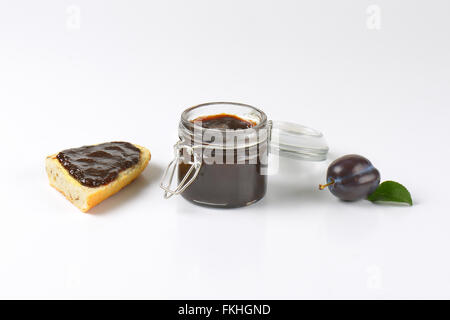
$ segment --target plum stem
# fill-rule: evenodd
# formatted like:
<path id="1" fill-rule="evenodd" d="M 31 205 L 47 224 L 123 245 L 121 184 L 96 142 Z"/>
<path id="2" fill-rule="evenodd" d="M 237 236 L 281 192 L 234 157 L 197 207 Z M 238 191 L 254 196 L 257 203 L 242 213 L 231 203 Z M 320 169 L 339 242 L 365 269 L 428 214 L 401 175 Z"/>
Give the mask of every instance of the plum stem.
<path id="1" fill-rule="evenodd" d="M 330 186 L 331 185 L 335 184 L 335 180 L 332 178 L 329 179 L 332 180 L 328 183 L 324 185 L 320 184 L 319 185 L 319 190 L 322 190 Z"/>

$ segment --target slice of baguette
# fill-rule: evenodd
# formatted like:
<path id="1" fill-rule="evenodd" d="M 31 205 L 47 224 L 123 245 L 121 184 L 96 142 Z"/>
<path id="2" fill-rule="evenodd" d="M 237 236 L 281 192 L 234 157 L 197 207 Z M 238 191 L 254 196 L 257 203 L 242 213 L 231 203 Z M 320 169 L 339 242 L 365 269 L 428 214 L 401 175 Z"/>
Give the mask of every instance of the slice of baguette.
<path id="1" fill-rule="evenodd" d="M 54 188 L 59 191 L 70 201 L 83 212 L 86 212 L 96 205 L 119 191 L 139 176 L 139 175 L 146 167 L 151 157 L 149 150 L 141 146 L 135 145 L 141 152 L 139 161 L 136 165 L 125 170 L 119 173 L 118 177 L 113 181 L 108 184 L 97 187 L 88 187 L 84 186 L 71 176 L 68 171 L 64 168 L 56 157 L 57 153 L 46 158 L 46 169 L 50 184 Z"/>

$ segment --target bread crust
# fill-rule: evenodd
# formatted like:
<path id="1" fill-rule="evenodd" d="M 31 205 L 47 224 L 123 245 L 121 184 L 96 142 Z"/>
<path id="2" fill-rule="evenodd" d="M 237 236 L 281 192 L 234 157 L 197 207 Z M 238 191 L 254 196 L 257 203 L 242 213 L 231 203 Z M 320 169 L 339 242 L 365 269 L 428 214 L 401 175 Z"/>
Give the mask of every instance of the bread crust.
<path id="1" fill-rule="evenodd" d="M 57 154 L 50 155 L 46 159 L 46 169 L 50 185 L 60 192 L 70 201 L 83 212 L 86 212 L 96 205 L 119 191 L 135 179 L 147 166 L 151 158 L 151 154 L 149 150 L 144 147 L 137 145 L 133 145 L 141 150 L 139 162 L 135 165 L 119 173 L 118 177 L 113 181 L 106 185 L 95 187 L 88 187 L 84 186 L 74 178 L 70 174 L 61 164 L 57 158 Z"/>

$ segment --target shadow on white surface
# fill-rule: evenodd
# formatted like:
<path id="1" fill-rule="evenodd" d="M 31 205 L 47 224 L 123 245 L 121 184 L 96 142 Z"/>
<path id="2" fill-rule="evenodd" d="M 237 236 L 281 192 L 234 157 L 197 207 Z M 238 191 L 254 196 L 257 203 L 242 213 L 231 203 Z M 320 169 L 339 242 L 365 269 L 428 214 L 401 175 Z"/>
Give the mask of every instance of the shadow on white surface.
<path id="1" fill-rule="evenodd" d="M 312 204 L 317 205 L 332 200 L 336 200 L 326 190 L 322 191 L 318 190 L 318 185 L 326 179 L 327 162 L 316 162 L 300 161 L 281 158 L 280 160 L 278 173 L 268 177 L 268 188 L 266 198 L 256 205 L 280 211 L 278 209 L 295 207 L 300 208 Z"/>
<path id="2" fill-rule="evenodd" d="M 97 216 L 101 216 L 104 214 L 108 214 L 120 210 L 122 206 L 134 199 L 147 190 L 147 188 L 154 187 L 159 184 L 159 182 L 163 173 L 163 168 L 157 164 L 150 162 L 147 168 L 142 172 L 140 176 L 127 186 L 117 193 L 111 197 L 107 199 L 90 210 L 89 213 Z"/>

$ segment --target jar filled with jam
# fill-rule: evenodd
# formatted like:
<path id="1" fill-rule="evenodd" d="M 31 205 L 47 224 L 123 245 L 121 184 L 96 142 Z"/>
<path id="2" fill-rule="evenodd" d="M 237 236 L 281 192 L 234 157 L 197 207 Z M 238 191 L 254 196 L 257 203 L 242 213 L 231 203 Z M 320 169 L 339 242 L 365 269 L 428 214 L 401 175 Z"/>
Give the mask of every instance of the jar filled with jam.
<path id="1" fill-rule="evenodd" d="M 186 109 L 182 114 L 179 126 L 179 141 L 174 145 L 175 157 L 166 170 L 161 185 L 165 192 L 166 199 L 179 193 L 186 199 L 196 204 L 208 206 L 228 208 L 247 206 L 256 202 L 264 197 L 267 187 L 268 159 L 269 153 L 279 156 L 286 156 L 291 158 L 318 161 L 325 160 L 328 149 L 321 133 L 309 128 L 294 123 L 268 121 L 266 114 L 262 111 L 250 105 L 228 102 L 213 102 L 199 105 Z M 171 188 L 172 180 L 176 175 L 178 182 L 176 188 Z"/>

